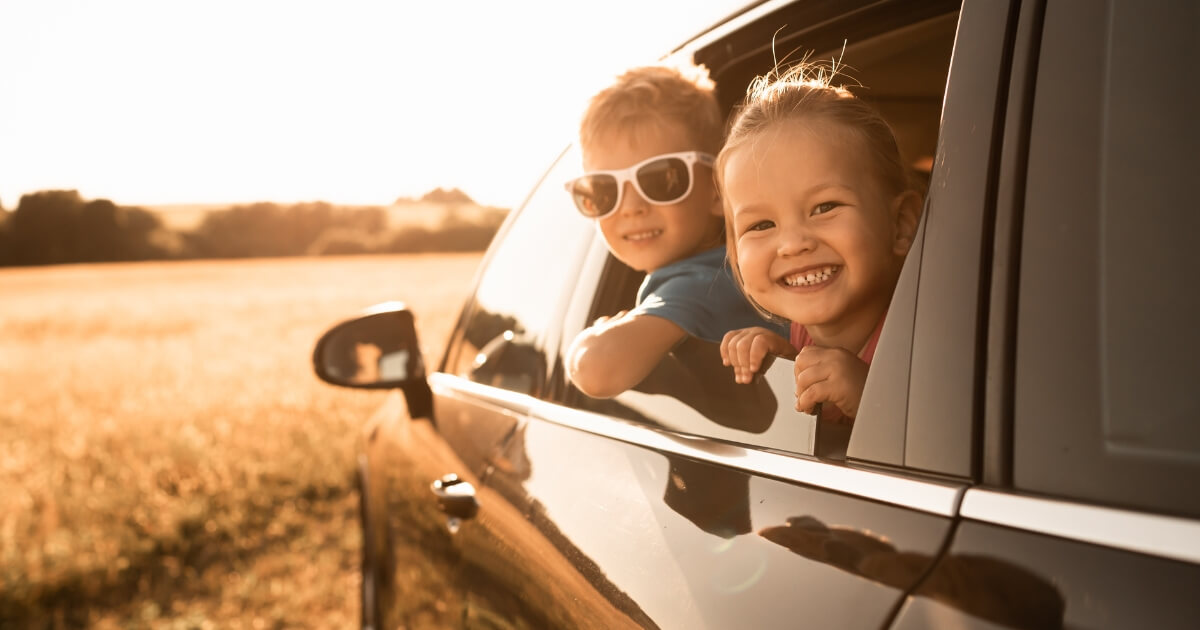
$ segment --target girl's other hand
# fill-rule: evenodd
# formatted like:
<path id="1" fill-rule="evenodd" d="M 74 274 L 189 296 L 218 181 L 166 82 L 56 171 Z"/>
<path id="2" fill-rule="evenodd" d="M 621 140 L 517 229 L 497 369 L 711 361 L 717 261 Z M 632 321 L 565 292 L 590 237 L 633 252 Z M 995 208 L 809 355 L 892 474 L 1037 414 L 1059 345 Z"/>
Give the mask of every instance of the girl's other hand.
<path id="1" fill-rule="evenodd" d="M 723 365 L 733 367 L 735 382 L 742 384 L 750 383 L 763 364 L 764 359 L 769 354 L 791 358 L 796 355 L 796 351 L 788 340 L 765 328 L 759 327 L 752 327 L 728 332 L 723 338 L 720 347 Z"/>
<path id="2" fill-rule="evenodd" d="M 812 414 L 817 403 L 829 402 L 835 404 L 848 418 L 856 417 L 869 368 L 868 364 L 846 349 L 814 346 L 807 346 L 797 356 L 795 362 L 796 393 L 797 397 L 796 410 Z"/>

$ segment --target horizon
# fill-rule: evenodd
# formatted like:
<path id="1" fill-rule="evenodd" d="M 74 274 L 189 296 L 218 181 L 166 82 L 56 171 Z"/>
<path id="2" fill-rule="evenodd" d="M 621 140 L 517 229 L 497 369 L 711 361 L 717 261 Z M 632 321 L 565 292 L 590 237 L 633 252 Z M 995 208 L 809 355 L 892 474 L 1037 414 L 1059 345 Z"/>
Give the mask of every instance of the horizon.
<path id="1" fill-rule="evenodd" d="M 272 204 L 282 206 L 287 206 L 314 203 L 325 203 L 338 208 L 368 208 L 372 207 L 389 208 L 407 203 L 418 204 L 445 204 L 445 202 L 427 200 L 423 198 L 440 190 L 448 192 L 457 190 L 468 197 L 471 204 L 483 208 L 496 208 L 510 211 L 511 207 L 488 204 L 477 199 L 467 191 L 457 187 L 436 187 L 414 196 L 399 195 L 388 203 L 345 203 L 323 199 L 301 199 L 291 200 L 257 199 L 233 201 L 151 203 L 127 203 L 121 200 L 104 197 L 91 197 L 76 189 L 66 188 L 59 188 L 25 192 L 23 195 L 60 191 L 75 191 L 86 201 L 107 200 L 120 207 L 137 208 L 159 212 L 204 210 L 215 210 L 238 206 L 249 206 L 259 204 Z M 10 212 L 16 210 L 19 205 L 20 197 L 13 205 L 0 204 L 0 209 Z"/>

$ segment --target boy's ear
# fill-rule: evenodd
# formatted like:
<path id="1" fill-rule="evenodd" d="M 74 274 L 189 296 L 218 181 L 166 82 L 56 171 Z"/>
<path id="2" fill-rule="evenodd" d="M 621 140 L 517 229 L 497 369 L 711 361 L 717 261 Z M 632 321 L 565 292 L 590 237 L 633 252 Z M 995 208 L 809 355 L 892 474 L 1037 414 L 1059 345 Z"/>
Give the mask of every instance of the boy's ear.
<path id="1" fill-rule="evenodd" d="M 902 257 L 907 254 L 913 243 L 919 223 L 923 202 L 921 195 L 914 191 L 909 190 L 902 193 L 894 199 L 893 204 L 894 236 L 895 236 L 893 249 L 895 254 Z"/>
<path id="2" fill-rule="evenodd" d="M 724 217 L 724 211 L 721 197 L 719 192 L 714 185 L 713 198 L 711 204 L 710 213 L 715 216 Z"/>

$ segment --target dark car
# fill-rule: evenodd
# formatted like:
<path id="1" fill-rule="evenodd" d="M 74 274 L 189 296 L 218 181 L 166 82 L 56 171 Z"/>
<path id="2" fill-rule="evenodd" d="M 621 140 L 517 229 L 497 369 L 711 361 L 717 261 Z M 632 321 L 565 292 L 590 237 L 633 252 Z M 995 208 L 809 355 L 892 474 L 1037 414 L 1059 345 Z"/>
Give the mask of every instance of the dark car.
<path id="1" fill-rule="evenodd" d="M 314 358 L 319 376 L 340 386 L 397 388 L 365 429 L 362 463 L 363 627 L 602 628 L 1200 628 L 1200 347 L 1198 299 L 1200 212 L 1189 183 L 1200 175 L 1200 4 L 1188 1 L 1101 0 L 805 1 L 754 4 L 673 51 L 709 67 L 726 111 L 787 51 L 813 52 L 812 59 L 838 58 L 891 125 L 929 187 L 922 224 L 894 295 L 853 431 L 795 411 L 790 365 L 781 358 L 754 384 L 736 386 L 712 344 L 692 339 L 675 348 L 643 386 L 604 401 L 583 396 L 566 377 L 562 354 L 574 336 L 596 318 L 630 307 L 642 276 L 613 259 L 591 223 L 577 216 L 562 184 L 581 170 L 577 147 L 567 147 L 493 241 L 442 358 L 426 374 L 410 310 L 388 304 L 334 327 L 318 342 Z M 363 343 L 381 363 L 361 372 L 347 357 Z"/>

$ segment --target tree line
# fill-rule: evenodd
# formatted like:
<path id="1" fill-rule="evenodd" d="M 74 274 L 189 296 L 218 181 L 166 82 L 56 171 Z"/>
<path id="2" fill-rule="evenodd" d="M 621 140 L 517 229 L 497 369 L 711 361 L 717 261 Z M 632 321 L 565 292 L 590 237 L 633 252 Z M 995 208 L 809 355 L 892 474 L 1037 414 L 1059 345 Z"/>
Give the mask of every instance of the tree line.
<path id="1" fill-rule="evenodd" d="M 418 201 L 441 204 L 447 209 L 439 225 L 389 228 L 387 211 L 380 207 L 341 208 L 322 201 L 293 204 L 256 203 L 209 211 L 195 228 L 180 230 L 168 228 L 157 213 L 138 207 L 120 206 L 107 199 L 84 200 L 76 190 L 49 190 L 23 195 L 14 211 L 0 210 L 0 266 L 70 263 L 286 256 L 467 251 L 485 250 L 508 211 L 498 208 L 484 208 L 468 218 L 458 210 L 469 205 L 478 208 L 462 191 L 438 188 Z"/>

